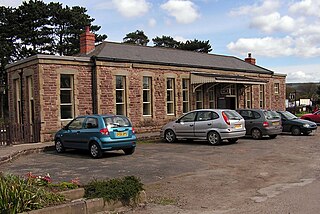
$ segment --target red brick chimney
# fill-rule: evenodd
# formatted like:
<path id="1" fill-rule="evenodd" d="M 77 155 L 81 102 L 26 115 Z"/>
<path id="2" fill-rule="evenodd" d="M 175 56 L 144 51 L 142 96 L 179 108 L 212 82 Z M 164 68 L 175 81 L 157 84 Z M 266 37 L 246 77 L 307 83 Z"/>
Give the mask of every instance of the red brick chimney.
<path id="1" fill-rule="evenodd" d="M 85 27 L 85 32 L 80 35 L 80 53 L 83 54 L 87 54 L 91 52 L 91 51 L 95 49 L 95 34 L 94 34 L 90 32 L 90 27 L 88 26 Z"/>
<path id="2" fill-rule="evenodd" d="M 251 57 L 251 53 L 248 53 L 248 57 L 246 59 L 245 57 L 245 62 L 255 65 L 256 63 L 256 59 Z"/>

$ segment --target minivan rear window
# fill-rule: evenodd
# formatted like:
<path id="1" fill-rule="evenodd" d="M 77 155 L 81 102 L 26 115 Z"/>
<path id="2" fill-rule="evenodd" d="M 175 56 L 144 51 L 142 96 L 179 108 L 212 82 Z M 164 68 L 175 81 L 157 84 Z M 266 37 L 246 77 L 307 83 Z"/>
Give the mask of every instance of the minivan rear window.
<path id="1" fill-rule="evenodd" d="M 118 116 L 114 116 L 110 117 L 104 117 L 103 119 L 106 125 L 106 126 L 113 127 L 124 127 L 131 126 L 131 125 L 128 119 L 124 117 Z"/>
<path id="2" fill-rule="evenodd" d="M 236 111 L 232 111 L 228 110 L 230 111 L 224 111 L 225 115 L 227 116 L 229 120 L 238 120 L 242 119 L 241 115 L 239 115 Z"/>
<path id="3" fill-rule="evenodd" d="M 264 111 L 264 115 L 265 115 L 267 119 L 279 119 L 280 117 L 280 116 L 277 112 L 273 111 Z"/>

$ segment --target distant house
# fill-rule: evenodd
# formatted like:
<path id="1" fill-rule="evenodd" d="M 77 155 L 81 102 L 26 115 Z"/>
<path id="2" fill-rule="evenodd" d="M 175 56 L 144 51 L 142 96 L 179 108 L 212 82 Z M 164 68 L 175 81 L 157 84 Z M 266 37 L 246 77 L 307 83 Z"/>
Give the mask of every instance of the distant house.
<path id="1" fill-rule="evenodd" d="M 112 113 L 127 115 L 132 121 L 137 132 L 159 131 L 160 126 L 192 109 L 211 108 L 263 108 L 279 110 L 285 110 L 285 75 L 277 74 L 270 70 L 256 65 L 255 60 L 250 54 L 244 61 L 235 57 L 212 54 L 208 54 L 165 48 L 139 46 L 119 43 L 105 42 L 95 47 L 94 35 L 88 31 L 81 35 L 80 54 L 76 56 L 66 56 L 36 55 L 14 63 L 6 67 L 8 73 L 10 121 L 18 123 L 30 123 L 41 122 L 41 128 L 40 132 L 42 141 L 52 140 L 52 134 L 63 125 L 76 116 L 89 113 L 98 114 Z"/>

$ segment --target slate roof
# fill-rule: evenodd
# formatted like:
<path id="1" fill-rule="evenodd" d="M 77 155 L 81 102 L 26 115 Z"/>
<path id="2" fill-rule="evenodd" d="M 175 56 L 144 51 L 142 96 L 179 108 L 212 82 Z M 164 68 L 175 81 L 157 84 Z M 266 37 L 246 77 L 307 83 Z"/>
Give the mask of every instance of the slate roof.
<path id="1" fill-rule="evenodd" d="M 78 55 L 81 56 L 86 56 L 90 57 L 95 56 L 99 60 L 130 62 L 134 62 L 163 65 L 182 66 L 198 68 L 206 68 L 230 71 L 237 71 L 268 74 L 273 74 L 274 72 L 259 66 L 250 64 L 241 59 L 231 56 L 201 53 L 189 51 L 175 49 L 134 45 L 130 44 L 108 42 L 104 42 L 96 46 L 97 47 L 92 52 L 86 55 Z"/>

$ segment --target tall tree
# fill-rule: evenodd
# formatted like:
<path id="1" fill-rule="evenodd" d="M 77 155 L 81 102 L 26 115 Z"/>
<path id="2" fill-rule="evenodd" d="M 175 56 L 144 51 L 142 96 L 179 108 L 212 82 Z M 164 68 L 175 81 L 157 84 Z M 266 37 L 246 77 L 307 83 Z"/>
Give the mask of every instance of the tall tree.
<path id="1" fill-rule="evenodd" d="M 142 30 L 137 30 L 134 32 L 128 33 L 123 39 L 123 43 L 127 43 L 139 45 L 143 46 L 147 46 L 147 44 L 149 41 L 148 37 L 146 36 Z"/>
<path id="2" fill-rule="evenodd" d="M 211 45 L 209 44 L 209 40 L 205 41 L 200 41 L 196 39 L 192 40 L 189 40 L 184 43 L 181 43 L 178 48 L 179 49 L 192 51 L 205 53 L 209 53 L 212 49 L 211 50 Z"/>
<path id="3" fill-rule="evenodd" d="M 162 37 L 158 37 L 158 36 L 152 39 L 152 40 L 154 44 L 154 46 L 159 47 L 176 48 L 178 48 L 180 46 L 180 42 L 179 42 L 175 40 L 170 36 L 165 36 L 163 35 Z"/>

